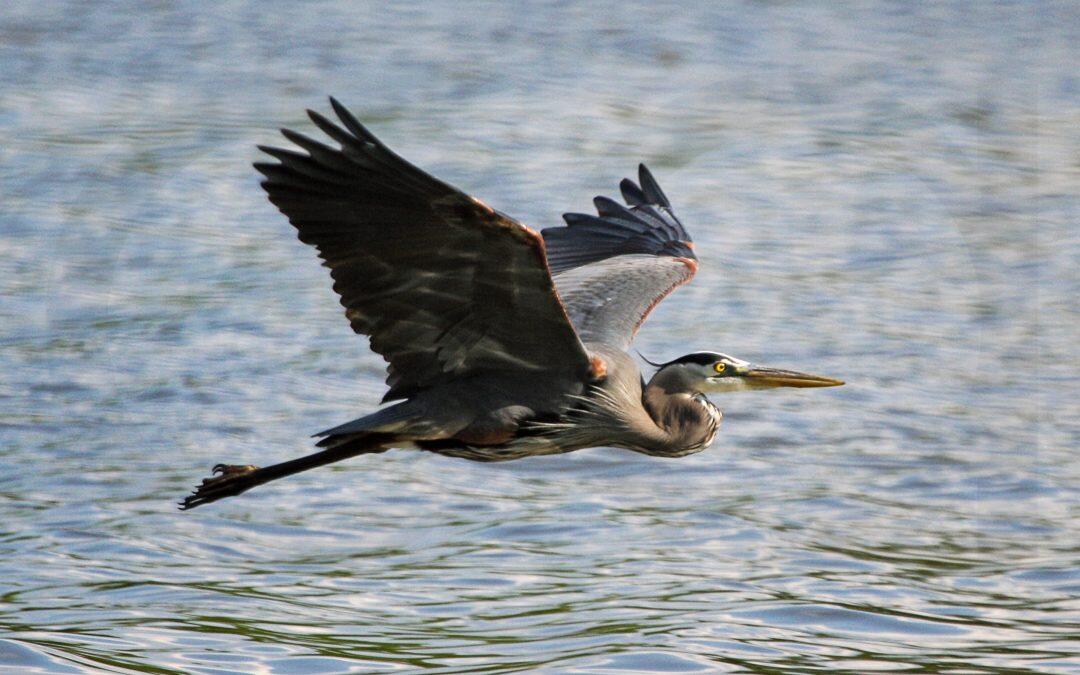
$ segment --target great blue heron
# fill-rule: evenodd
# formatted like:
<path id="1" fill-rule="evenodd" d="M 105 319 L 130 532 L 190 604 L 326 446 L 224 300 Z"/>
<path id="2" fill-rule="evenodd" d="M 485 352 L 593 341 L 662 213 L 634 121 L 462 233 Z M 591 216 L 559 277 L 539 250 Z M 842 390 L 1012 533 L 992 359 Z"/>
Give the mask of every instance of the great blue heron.
<path id="1" fill-rule="evenodd" d="M 318 248 L 354 332 L 369 336 L 371 348 L 387 360 L 389 389 L 382 402 L 400 402 L 318 434 L 321 452 L 266 467 L 221 464 L 180 505 L 184 510 L 241 493 L 262 483 L 358 455 L 408 447 L 483 462 L 564 453 L 588 447 L 613 446 L 653 456 L 678 457 L 700 452 L 714 440 L 722 415 L 705 393 L 778 387 L 820 387 L 844 384 L 835 379 L 760 366 L 717 352 L 695 352 L 660 365 L 647 384 L 626 349 L 653 306 L 694 276 L 698 263 L 690 238 L 651 173 L 641 164 L 638 184 L 626 178 L 619 184 L 627 207 L 603 196 L 594 200 L 599 215 L 565 214 L 566 226 L 535 231 L 415 167 L 388 149 L 333 98 L 329 100 L 342 126 L 311 110 L 311 121 L 341 146 L 337 149 L 285 128 L 282 135 L 305 152 L 260 146 L 276 163 L 255 163 L 270 199 L 299 231 L 299 239 Z"/>

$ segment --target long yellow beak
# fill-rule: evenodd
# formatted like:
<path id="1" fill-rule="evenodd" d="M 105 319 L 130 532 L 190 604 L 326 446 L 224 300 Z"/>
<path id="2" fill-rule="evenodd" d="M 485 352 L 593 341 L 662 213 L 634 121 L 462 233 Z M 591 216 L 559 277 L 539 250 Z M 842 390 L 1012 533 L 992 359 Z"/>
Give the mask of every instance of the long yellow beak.
<path id="1" fill-rule="evenodd" d="M 802 388 L 839 386 L 845 384 L 841 380 L 789 370 L 752 366 L 743 376 L 750 387 L 768 388 L 777 387 L 793 387 Z"/>

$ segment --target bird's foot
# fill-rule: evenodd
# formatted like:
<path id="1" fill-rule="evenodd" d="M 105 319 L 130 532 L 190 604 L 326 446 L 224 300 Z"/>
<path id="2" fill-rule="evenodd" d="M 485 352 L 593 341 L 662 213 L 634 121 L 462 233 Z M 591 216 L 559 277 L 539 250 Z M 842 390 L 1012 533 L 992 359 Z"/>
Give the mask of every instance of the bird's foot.
<path id="1" fill-rule="evenodd" d="M 185 498 L 179 505 L 181 510 L 186 510 L 227 497 L 238 495 L 257 484 L 249 478 L 260 468 L 253 465 L 236 465 L 216 464 L 212 470 L 213 476 L 204 479 L 201 484 L 197 486 L 193 494 Z"/>

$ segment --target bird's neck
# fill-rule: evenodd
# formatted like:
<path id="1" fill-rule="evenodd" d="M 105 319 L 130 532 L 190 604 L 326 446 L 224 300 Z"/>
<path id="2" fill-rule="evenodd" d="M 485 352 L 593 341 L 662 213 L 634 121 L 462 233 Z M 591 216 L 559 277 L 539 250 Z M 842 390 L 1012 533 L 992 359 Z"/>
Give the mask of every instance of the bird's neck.
<path id="1" fill-rule="evenodd" d="M 667 456 L 681 456 L 699 452 L 710 445 L 718 430 L 722 416 L 719 410 L 701 394 L 673 388 L 667 383 L 654 377 L 643 390 L 643 405 L 662 436 L 659 443 L 665 450 L 649 454 L 661 454 Z"/>

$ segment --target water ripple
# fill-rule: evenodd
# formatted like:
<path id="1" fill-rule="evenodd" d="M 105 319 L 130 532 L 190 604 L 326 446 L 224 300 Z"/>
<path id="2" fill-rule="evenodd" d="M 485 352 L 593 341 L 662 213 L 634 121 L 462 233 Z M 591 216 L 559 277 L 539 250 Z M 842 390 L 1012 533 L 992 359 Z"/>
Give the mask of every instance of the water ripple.
<path id="1" fill-rule="evenodd" d="M 109 6 L 12 2 L 0 18 L 0 202 L 0 628 L 0 669 L 14 672 L 313 673 L 414 671 L 1071 673 L 1079 671 L 1076 378 L 1075 98 L 1074 8 L 1048 0 L 1034 8 L 962 1 L 913 6 L 872 2 L 840 10 L 826 3 L 665 6 L 661 3 L 491 5 L 476 13 L 445 2 L 390 7 L 239 2 Z M 699 347 L 845 377 L 849 386 L 829 392 L 767 392 L 723 399 L 725 429 L 711 451 L 672 463 L 605 449 L 487 466 L 397 451 L 302 475 L 190 514 L 172 504 L 217 460 L 271 461 L 308 452 L 308 434 L 378 405 L 384 364 L 349 332 L 317 261 L 264 200 L 249 164 L 279 126 L 305 128 L 304 107 L 320 107 L 326 92 L 338 95 L 405 156 L 540 228 L 613 188 L 641 160 L 650 163 L 694 235 L 703 263 L 698 279 L 658 308 L 636 345 L 655 361 Z"/>

